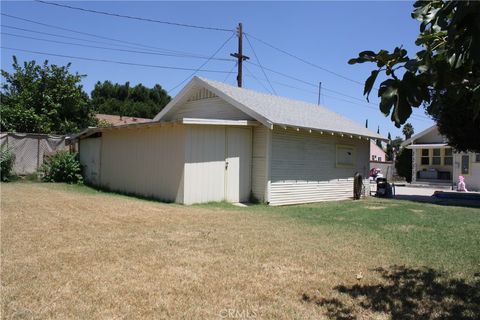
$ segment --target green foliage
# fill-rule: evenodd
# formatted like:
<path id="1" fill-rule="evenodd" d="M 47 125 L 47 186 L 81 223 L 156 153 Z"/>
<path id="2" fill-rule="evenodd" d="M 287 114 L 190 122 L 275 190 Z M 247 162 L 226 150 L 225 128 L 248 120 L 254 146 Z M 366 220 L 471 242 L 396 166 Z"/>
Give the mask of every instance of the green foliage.
<path id="1" fill-rule="evenodd" d="M 61 151 L 47 158 L 42 166 L 41 170 L 44 174 L 43 180 L 47 182 L 55 182 L 78 183 L 82 183 L 83 181 L 81 174 L 81 166 L 77 158 L 77 154 L 66 151 Z"/>
<path id="2" fill-rule="evenodd" d="M 480 22 L 480 1 L 446 1 L 436 0 L 434 1 L 415 1 L 412 17 L 420 22 L 420 33 L 415 43 L 423 48 L 413 57 L 409 57 L 406 50 L 397 46 L 392 53 L 384 49 L 378 52 L 368 51 L 360 52 L 357 58 L 349 60 L 349 64 L 371 62 L 377 65 L 365 82 L 364 93 L 368 98 L 380 73 L 384 72 L 388 78 L 379 85 L 380 111 L 390 117 L 398 128 L 412 115 L 412 108 L 417 108 L 423 105 L 427 112 L 437 123 L 440 133 L 446 136 L 452 146 L 461 151 L 473 151 L 480 152 L 480 131 Z"/>
<path id="3" fill-rule="evenodd" d="M 388 137 L 389 142 L 387 143 L 386 150 L 386 160 L 389 161 L 393 161 L 395 157 L 395 153 L 397 155 L 400 150 L 403 139 L 399 137 L 394 138 L 392 141 L 391 136 L 389 132 Z"/>
<path id="4" fill-rule="evenodd" d="M 113 84 L 109 81 L 97 82 L 94 89 L 91 94 L 92 100 L 92 105 L 95 111 L 99 113 L 145 118 L 153 118 L 169 102 L 171 98 L 161 86 L 157 84 L 151 89 L 139 84 L 134 87 L 130 87 L 129 81 L 123 85 L 119 84 Z"/>
<path id="5" fill-rule="evenodd" d="M 69 70 L 70 64 L 66 66 L 49 65 L 47 60 L 40 66 L 34 61 L 24 62 L 23 67 L 19 64 L 15 56 L 13 56 L 13 65 L 14 72 L 10 74 L 2 69 L 1 74 L 4 79 L 1 92 L 1 100 L 2 106 L 0 113 L 1 131 L 19 132 L 64 134 L 76 132 L 94 123 L 94 118 L 90 109 L 88 96 L 80 84 L 81 80 L 84 76 L 77 74 L 71 74 Z"/>
<path id="6" fill-rule="evenodd" d="M 412 151 L 413 150 L 404 148 L 402 149 L 401 149 L 397 156 L 395 166 L 398 175 L 405 178 L 407 182 L 411 182 L 412 178 Z"/>
<path id="7" fill-rule="evenodd" d="M 403 127 L 402 132 L 404 135 L 406 140 L 411 138 L 411 137 L 414 133 L 414 129 L 411 123 L 405 123 Z"/>
<path id="8" fill-rule="evenodd" d="M 11 148 L 5 147 L 7 146 L 2 146 L 0 150 L 0 177 L 2 182 L 4 182 L 9 181 L 13 174 L 12 172 L 15 160 L 15 156 Z"/>
<path id="9" fill-rule="evenodd" d="M 103 119 L 102 119 L 98 121 L 96 126 L 100 128 L 106 128 L 114 126 L 109 122 Z"/>

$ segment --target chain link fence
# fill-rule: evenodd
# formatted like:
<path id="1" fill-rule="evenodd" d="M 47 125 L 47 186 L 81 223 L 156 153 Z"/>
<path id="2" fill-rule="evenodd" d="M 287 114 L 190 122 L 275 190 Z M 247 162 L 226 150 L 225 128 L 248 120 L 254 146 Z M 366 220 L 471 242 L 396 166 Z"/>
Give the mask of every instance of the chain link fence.
<path id="1" fill-rule="evenodd" d="M 15 162 L 13 170 L 17 175 L 27 175 L 33 173 L 38 170 L 43 163 L 45 157 L 55 153 L 61 150 L 69 150 L 65 143 L 66 136 L 42 134 L 20 133 L 0 133 L 0 144 L 2 148 L 6 147 L 10 148 L 15 155 Z"/>

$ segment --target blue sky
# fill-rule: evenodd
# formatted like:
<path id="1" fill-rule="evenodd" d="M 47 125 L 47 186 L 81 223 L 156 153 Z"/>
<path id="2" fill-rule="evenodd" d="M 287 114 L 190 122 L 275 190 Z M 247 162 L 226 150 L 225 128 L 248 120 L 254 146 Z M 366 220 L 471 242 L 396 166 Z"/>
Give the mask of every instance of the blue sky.
<path id="1" fill-rule="evenodd" d="M 348 65 L 347 61 L 363 50 L 391 49 L 401 44 L 412 54 L 417 51 L 414 41 L 418 33 L 418 23 L 410 18 L 412 2 L 182 2 L 72 1 L 64 4 L 121 14 L 196 25 L 234 29 L 239 22 L 243 23 L 245 32 L 338 74 L 363 83 L 374 65 Z M 163 49 L 193 53 L 204 56 L 211 56 L 233 33 L 227 32 L 195 29 L 100 15 L 26 1 L 1 2 L 2 13 L 79 31 Z M 268 47 L 250 37 L 251 44 L 263 66 L 313 84 L 309 85 L 266 71 L 276 94 L 316 103 L 318 98 L 314 84 L 322 82 L 322 104 L 335 111 L 363 125 L 369 118 L 369 128 L 376 131 L 378 125 L 382 134 L 401 135 L 401 131 L 378 111 L 376 93 L 370 98 L 373 104 L 368 104 L 362 95 L 363 87 L 356 83 L 303 63 Z M 34 24 L 1 15 L 2 32 L 1 46 L 41 52 L 99 59 L 104 59 L 143 64 L 170 66 L 196 69 L 206 60 L 126 52 L 47 42 L 13 36 L 6 33 L 44 39 L 126 50 L 149 51 L 144 48 L 127 48 L 125 44 L 60 30 Z M 175 70 L 105 63 L 1 49 L 1 68 L 11 71 L 11 57 L 14 53 L 20 61 L 48 59 L 52 63 L 62 65 L 72 61 L 72 70 L 88 76 L 83 81 L 84 87 L 89 94 L 97 81 L 109 80 L 122 83 L 128 81 L 133 85 L 140 83 L 152 87 L 156 82 L 169 91 L 191 75 L 192 71 Z M 244 70 L 244 87 L 261 91 L 269 87 L 262 72 L 257 66 L 246 63 L 248 70 Z M 417 133 L 433 124 L 424 113 L 423 109 L 414 110 L 415 117 L 410 119 Z M 226 71 L 233 70 L 234 61 L 212 61 L 205 65 L 204 69 Z M 197 72 L 200 76 L 236 84 L 235 75 L 201 72 Z M 237 39 L 233 37 L 215 57 L 220 58 L 230 58 L 229 54 L 237 50 Z M 95 41 L 91 42 L 63 38 L 10 28 L 20 28 Z M 246 39 L 244 45 L 244 54 L 249 55 L 252 63 L 258 63 Z M 170 92 L 176 94 L 181 86 Z"/>

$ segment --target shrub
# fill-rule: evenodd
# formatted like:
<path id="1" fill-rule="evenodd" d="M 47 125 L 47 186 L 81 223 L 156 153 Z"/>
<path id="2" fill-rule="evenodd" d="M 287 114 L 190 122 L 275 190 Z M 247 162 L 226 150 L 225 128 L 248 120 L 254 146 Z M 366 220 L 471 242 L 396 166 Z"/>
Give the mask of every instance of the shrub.
<path id="1" fill-rule="evenodd" d="M 9 181 L 12 176 L 12 171 L 15 160 L 15 156 L 13 153 L 11 148 L 4 146 L 3 145 L 0 149 L 0 177 L 2 182 L 4 182 Z"/>
<path id="2" fill-rule="evenodd" d="M 81 166 L 77 158 L 77 154 L 66 151 L 60 151 L 51 156 L 47 158 L 42 166 L 42 171 L 44 175 L 42 180 L 49 182 L 83 183 L 83 180 L 81 174 Z"/>

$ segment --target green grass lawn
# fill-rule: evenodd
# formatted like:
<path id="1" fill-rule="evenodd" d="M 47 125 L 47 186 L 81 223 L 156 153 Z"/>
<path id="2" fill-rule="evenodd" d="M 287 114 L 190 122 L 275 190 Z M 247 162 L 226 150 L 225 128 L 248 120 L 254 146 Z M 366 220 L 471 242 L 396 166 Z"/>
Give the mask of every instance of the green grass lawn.
<path id="1" fill-rule="evenodd" d="M 332 232 L 343 234 L 348 237 L 349 233 L 361 233 L 372 246 L 387 246 L 397 257 L 395 262 L 415 267 L 426 267 L 450 273 L 453 276 L 472 279 L 476 273 L 480 272 L 480 209 L 463 207 L 447 206 L 396 200 L 370 198 L 369 200 L 355 201 L 329 202 L 294 206 L 272 207 L 261 205 L 256 205 L 245 208 L 241 208 L 225 203 L 215 203 L 198 206 L 252 212 L 260 214 L 274 215 L 312 225 L 321 226 Z"/>

